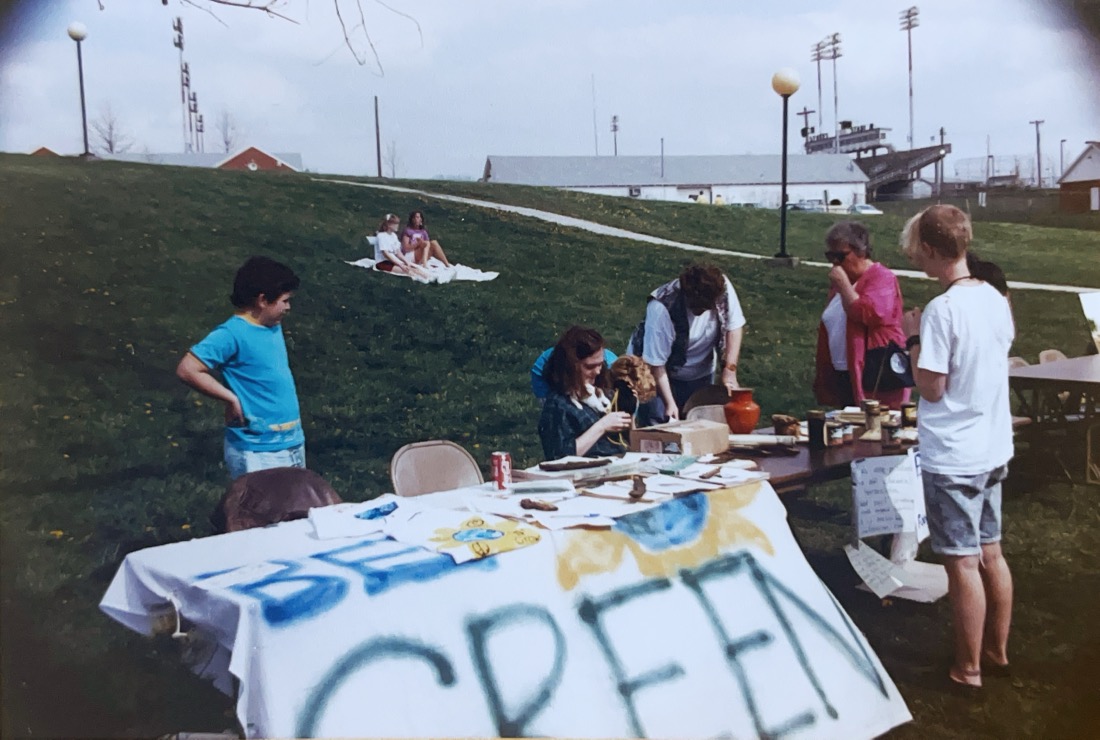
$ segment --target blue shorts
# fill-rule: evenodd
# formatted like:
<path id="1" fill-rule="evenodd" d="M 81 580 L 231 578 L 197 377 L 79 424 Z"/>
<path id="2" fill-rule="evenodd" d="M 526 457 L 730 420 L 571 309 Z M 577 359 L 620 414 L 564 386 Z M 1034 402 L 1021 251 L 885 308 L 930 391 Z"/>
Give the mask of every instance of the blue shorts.
<path id="1" fill-rule="evenodd" d="M 1007 476 L 1007 464 L 987 472 L 975 475 L 962 475 L 942 474 L 923 470 L 922 475 L 932 550 L 936 553 L 953 556 L 980 555 L 982 545 L 998 543 L 1001 538 L 1001 516 L 1002 482 Z"/>
<path id="2" fill-rule="evenodd" d="M 235 480 L 244 474 L 277 467 L 290 467 L 305 468 L 305 443 L 284 450 L 270 451 L 256 451 L 242 450 L 225 441 L 224 446 L 224 456 L 231 480 Z"/>

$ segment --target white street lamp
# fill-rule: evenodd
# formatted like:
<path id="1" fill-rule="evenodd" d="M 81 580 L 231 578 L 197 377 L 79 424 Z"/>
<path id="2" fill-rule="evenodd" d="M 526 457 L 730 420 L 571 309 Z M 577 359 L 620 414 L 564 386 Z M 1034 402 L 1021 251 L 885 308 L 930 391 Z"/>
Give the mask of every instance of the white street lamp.
<path id="1" fill-rule="evenodd" d="M 83 136 L 84 149 L 83 156 L 90 157 L 88 139 L 82 61 L 81 43 L 87 36 L 87 30 L 83 23 L 78 22 L 74 22 L 69 25 L 67 30 L 69 37 L 76 42 L 78 61 L 78 70 L 80 93 Z"/>

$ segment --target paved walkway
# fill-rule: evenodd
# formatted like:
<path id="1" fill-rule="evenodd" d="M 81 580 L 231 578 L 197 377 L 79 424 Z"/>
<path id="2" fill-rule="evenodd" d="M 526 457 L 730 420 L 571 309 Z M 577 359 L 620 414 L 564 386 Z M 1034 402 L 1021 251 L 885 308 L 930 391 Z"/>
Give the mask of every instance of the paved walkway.
<path id="1" fill-rule="evenodd" d="M 311 178 L 315 181 L 378 189 L 411 194 L 484 208 L 508 212 L 593 233 L 692 251 L 757 260 L 767 260 L 770 256 L 701 246 L 633 232 L 595 222 L 531 208 L 457 196 L 433 193 L 411 188 L 326 178 Z M 1100 288 L 1009 281 L 1009 288 L 1016 289 L 1076 293 L 1100 292 Z M 893 273 L 901 277 L 920 279 L 931 279 L 922 272 L 892 268 Z M 813 267 L 832 268 L 830 263 L 805 260 L 801 264 Z"/>

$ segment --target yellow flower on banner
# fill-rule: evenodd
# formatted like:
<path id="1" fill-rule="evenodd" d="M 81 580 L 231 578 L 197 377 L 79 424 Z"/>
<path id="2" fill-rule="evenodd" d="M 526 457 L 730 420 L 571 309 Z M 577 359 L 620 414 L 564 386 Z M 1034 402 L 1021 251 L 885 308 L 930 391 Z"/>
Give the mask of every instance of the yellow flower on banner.
<path id="1" fill-rule="evenodd" d="M 585 575 L 614 572 L 620 567 L 625 552 L 630 551 L 642 574 L 648 577 L 671 577 L 682 569 L 695 567 L 738 545 L 752 544 L 772 556 L 774 549 L 766 534 L 738 510 L 755 501 L 761 483 L 750 483 L 673 500 L 619 520 L 615 528 L 607 531 L 589 531 L 580 536 L 572 534 L 567 545 L 558 556 L 558 581 L 563 590 L 572 590 Z M 641 522 L 632 533 L 632 523 Z"/>
<path id="2" fill-rule="evenodd" d="M 437 528 L 431 542 L 439 543 L 438 550 L 443 551 L 453 548 L 468 548 L 478 559 L 537 543 L 541 539 L 541 535 L 533 529 L 521 526 L 519 522 L 509 520 L 487 523 L 483 518 L 475 516 L 463 522 L 459 528 L 444 527 Z"/>

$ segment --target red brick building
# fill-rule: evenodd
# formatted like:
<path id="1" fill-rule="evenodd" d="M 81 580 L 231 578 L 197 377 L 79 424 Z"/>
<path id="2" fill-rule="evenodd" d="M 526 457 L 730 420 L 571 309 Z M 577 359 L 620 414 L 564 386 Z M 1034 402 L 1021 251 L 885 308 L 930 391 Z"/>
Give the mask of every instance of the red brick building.
<path id="1" fill-rule="evenodd" d="M 269 154 L 254 146 L 250 146 L 239 152 L 230 156 L 213 166 L 219 169 L 255 171 L 276 171 L 280 170 L 289 172 L 298 171 L 297 168 L 273 155 Z"/>

